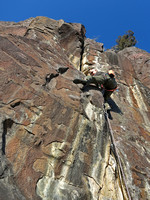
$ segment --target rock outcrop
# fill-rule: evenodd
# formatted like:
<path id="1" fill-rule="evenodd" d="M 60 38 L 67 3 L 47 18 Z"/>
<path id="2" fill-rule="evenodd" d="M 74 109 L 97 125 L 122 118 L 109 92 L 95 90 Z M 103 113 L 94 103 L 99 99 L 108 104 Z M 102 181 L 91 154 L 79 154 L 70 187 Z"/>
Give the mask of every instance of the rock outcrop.
<path id="1" fill-rule="evenodd" d="M 62 20 L 57 21 L 46 17 L 35 17 L 19 23 L 7 22 L 0 22 L 0 86 L 0 148 L 0 200 L 106 200 L 122 200 L 126 199 L 141 200 L 150 200 L 150 81 L 150 54 L 140 49 L 133 47 L 127 48 L 117 53 L 111 50 L 104 52 L 103 45 L 85 37 L 85 28 L 82 24 L 67 23 Z M 122 165 L 125 177 L 125 184 L 120 168 L 110 137 L 110 132 L 103 108 L 103 97 L 101 91 L 92 85 L 83 90 L 81 85 L 73 84 L 73 78 L 84 78 L 88 73 L 89 69 L 94 67 L 104 71 L 113 68 L 116 73 L 118 84 L 118 91 L 114 92 L 109 102 L 111 109 L 108 114 L 114 134 L 116 146 Z M 126 185 L 129 191 L 128 195 Z"/>

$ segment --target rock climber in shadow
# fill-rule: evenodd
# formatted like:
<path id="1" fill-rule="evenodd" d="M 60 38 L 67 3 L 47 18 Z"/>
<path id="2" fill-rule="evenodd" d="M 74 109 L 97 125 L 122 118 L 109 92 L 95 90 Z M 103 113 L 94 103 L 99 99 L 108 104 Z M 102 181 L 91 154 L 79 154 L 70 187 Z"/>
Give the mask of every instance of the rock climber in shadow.
<path id="1" fill-rule="evenodd" d="M 112 94 L 117 88 L 117 83 L 115 79 L 115 74 L 113 70 L 109 70 L 107 73 L 101 72 L 99 72 L 95 69 L 91 69 L 90 72 L 90 76 L 87 76 L 84 81 L 84 79 L 74 79 L 73 82 L 77 84 L 81 84 L 80 83 L 84 85 L 83 89 L 90 85 L 90 84 L 94 84 L 101 89 L 102 93 L 103 93 L 104 101 L 104 107 L 106 110 L 110 110 L 112 109 L 109 104 L 109 101 L 110 97 Z"/>

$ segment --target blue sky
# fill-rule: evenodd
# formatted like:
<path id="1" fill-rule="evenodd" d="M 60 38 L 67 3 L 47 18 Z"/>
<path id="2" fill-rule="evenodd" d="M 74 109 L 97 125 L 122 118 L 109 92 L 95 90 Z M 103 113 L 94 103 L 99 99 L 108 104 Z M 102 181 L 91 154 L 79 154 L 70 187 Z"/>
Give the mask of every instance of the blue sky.
<path id="1" fill-rule="evenodd" d="M 127 30 L 132 30 L 138 42 L 135 46 L 142 49 L 150 53 L 150 0 L 2 0 L 0 4 L 1 6 L 0 17 L 0 21 L 12 21 L 17 22 L 22 21 L 31 17 L 41 16 L 45 16 L 56 20 L 63 19 L 65 22 L 80 23 L 84 25 L 86 29 L 86 37 L 103 43 L 105 48 L 106 49 L 110 48 L 116 44 L 115 42 L 119 35 L 123 36 Z"/>

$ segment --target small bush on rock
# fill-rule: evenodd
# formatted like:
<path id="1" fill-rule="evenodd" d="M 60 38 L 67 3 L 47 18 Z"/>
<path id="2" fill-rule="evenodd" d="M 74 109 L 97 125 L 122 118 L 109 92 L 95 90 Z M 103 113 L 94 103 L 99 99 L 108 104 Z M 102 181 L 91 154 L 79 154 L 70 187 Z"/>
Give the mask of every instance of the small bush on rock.
<path id="1" fill-rule="evenodd" d="M 113 48 L 114 50 L 119 51 L 127 47 L 135 46 L 136 42 L 137 43 L 136 39 L 134 35 L 134 32 L 130 30 L 129 30 L 122 36 L 118 36 L 118 39 L 116 39 L 117 46 L 116 44 Z"/>

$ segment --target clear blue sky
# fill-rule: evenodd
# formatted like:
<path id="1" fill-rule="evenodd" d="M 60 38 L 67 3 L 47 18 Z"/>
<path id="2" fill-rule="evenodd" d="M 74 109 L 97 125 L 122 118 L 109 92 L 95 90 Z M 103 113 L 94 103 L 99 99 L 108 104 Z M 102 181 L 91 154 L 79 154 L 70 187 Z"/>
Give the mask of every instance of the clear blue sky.
<path id="1" fill-rule="evenodd" d="M 115 40 L 117 39 L 119 35 L 123 36 L 127 30 L 132 30 L 138 42 L 135 46 L 147 51 L 150 53 L 150 0 L 1 0 L 0 7 L 1 5 L 0 14 L 0 21 L 12 21 L 17 22 L 22 21 L 31 17 L 41 16 L 45 16 L 56 20 L 63 19 L 65 22 L 80 23 L 84 25 L 86 29 L 86 37 L 88 38 L 95 39 L 99 42 L 105 43 L 104 44 L 105 49 L 110 48 L 116 44 Z"/>

